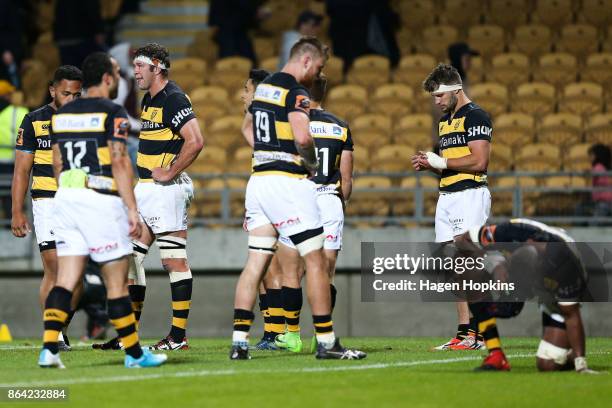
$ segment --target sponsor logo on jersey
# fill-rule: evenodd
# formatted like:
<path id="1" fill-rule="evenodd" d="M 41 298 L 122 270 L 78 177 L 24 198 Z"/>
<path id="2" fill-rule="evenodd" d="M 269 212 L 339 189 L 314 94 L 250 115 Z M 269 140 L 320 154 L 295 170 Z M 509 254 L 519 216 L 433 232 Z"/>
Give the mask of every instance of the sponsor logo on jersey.
<path id="1" fill-rule="evenodd" d="M 89 248 L 89 252 L 93 254 L 101 254 L 113 251 L 118 249 L 119 248 L 119 244 L 118 242 L 114 242 L 102 246 L 96 247 L 91 247 Z"/>
<path id="2" fill-rule="evenodd" d="M 37 138 L 38 149 L 50 149 L 51 147 L 51 140 L 49 139 L 45 139 Z"/>
<path id="3" fill-rule="evenodd" d="M 100 132 L 104 131 L 104 124 L 107 114 L 105 113 L 87 113 L 83 114 L 57 114 L 53 116 L 52 123 L 52 128 L 55 133 L 66 132 Z"/>
<path id="4" fill-rule="evenodd" d="M 487 126 L 481 125 L 483 126 L 476 126 L 468 128 L 468 131 L 467 135 L 469 139 L 469 137 L 482 136 L 491 136 L 492 128 Z"/>
<path id="5" fill-rule="evenodd" d="M 191 107 L 187 107 L 189 108 L 184 108 L 175 114 L 172 120 L 172 123 L 174 127 L 179 127 L 185 118 L 186 118 L 191 114 L 193 114 L 193 108 Z"/>
<path id="6" fill-rule="evenodd" d="M 441 138 L 440 143 L 440 148 L 443 148 L 457 146 L 465 146 L 467 143 L 464 135 L 457 135 L 453 136 L 446 136 Z"/>
<path id="7" fill-rule="evenodd" d="M 335 124 L 331 123 L 315 121 L 310 121 L 310 130 L 311 134 L 315 137 L 319 136 L 322 137 L 337 138 L 339 139 L 343 137 L 343 131 L 341 127 Z"/>
<path id="8" fill-rule="evenodd" d="M 286 90 L 281 89 L 275 86 L 267 84 L 259 84 L 255 92 L 254 100 L 259 100 L 264 102 L 268 102 L 276 104 L 281 104 Z"/>

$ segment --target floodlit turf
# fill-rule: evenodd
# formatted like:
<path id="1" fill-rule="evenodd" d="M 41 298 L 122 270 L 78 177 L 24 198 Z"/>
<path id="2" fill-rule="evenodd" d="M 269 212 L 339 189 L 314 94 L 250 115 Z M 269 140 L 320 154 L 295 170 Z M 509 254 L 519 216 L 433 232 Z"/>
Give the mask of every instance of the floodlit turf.
<path id="1" fill-rule="evenodd" d="M 251 361 L 228 361 L 228 339 L 190 339 L 191 350 L 170 353 L 169 362 L 162 368 L 129 370 L 122 367 L 123 353 L 94 351 L 85 346 L 78 346 L 71 352 L 61 354 L 66 370 L 39 369 L 36 364 L 39 343 L 22 341 L 0 344 L 0 387 L 15 386 L 51 386 L 68 388 L 69 401 L 50 406 L 104 407 L 145 407 L 161 406 L 179 408 L 188 406 L 209 407 L 318 407 L 330 406 L 379 408 L 384 406 L 429 407 L 475 406 L 484 408 L 495 407 L 612 407 L 612 375 L 587 376 L 572 372 L 545 374 L 536 372 L 533 355 L 537 347 L 538 338 L 503 339 L 513 370 L 509 373 L 476 373 L 471 370 L 480 363 L 483 352 L 473 351 L 431 352 L 429 348 L 444 341 L 440 338 L 343 338 L 345 345 L 358 347 L 370 354 L 363 361 L 318 361 L 311 355 L 305 353 L 297 355 L 286 352 L 253 352 Z M 610 339 L 597 338 L 588 340 L 588 362 L 592 368 L 603 371 L 612 370 L 612 343 Z M 25 407 L 31 405 L 0 403 L 0 407 L 9 406 Z"/>

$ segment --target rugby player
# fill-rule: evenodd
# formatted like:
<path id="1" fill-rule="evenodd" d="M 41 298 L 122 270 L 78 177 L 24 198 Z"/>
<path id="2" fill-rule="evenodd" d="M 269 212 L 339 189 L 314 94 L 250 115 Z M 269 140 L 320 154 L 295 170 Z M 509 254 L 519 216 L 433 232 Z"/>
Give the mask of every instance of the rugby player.
<path id="1" fill-rule="evenodd" d="M 259 350 L 279 350 L 274 341 L 276 337 L 284 332 L 285 328 L 285 321 L 282 308 L 281 289 L 281 281 L 282 277 L 277 257 L 273 257 L 269 265 L 259 289 L 259 306 L 264 322 L 264 333 L 262 338 L 253 348 Z M 259 84 L 270 74 L 267 70 L 253 69 L 249 72 L 249 78 L 246 80 L 241 97 L 244 107 L 246 126 L 252 126 L 248 118 L 248 109 L 251 105 L 255 90 Z M 253 147 L 252 142 L 249 146 Z"/>
<path id="2" fill-rule="evenodd" d="M 87 90 L 86 96 L 63 106 L 53 115 L 51 123 L 51 140 L 53 152 L 53 168 L 59 187 L 54 199 L 55 232 L 58 262 L 57 282 L 49 294 L 45 303 L 43 347 L 38 360 L 38 366 L 64 368 L 58 353 L 58 336 L 69 314 L 72 292 L 82 277 L 88 258 L 100 264 L 107 292 L 108 317 L 118 332 L 125 350 L 125 367 L 130 368 L 152 367 L 164 364 L 167 355 L 155 355 L 140 347 L 135 319 L 127 289 L 127 278 L 129 259 L 132 253 L 130 238 L 138 238 L 141 232 L 137 207 L 132 186 L 133 178 L 132 166 L 126 148 L 129 124 L 125 109 L 109 100 L 116 97 L 119 80 L 119 66 L 107 53 L 97 52 L 87 57 L 83 63 L 83 87 Z"/>
<path id="3" fill-rule="evenodd" d="M 243 126 L 244 137 L 254 145 L 253 171 L 247 186 L 245 203 L 246 211 L 246 227 L 249 233 L 249 252 L 247 262 L 237 284 L 234 308 L 234 321 L 230 359 L 235 360 L 249 359 L 248 336 L 254 316 L 252 312 L 260 283 L 273 255 L 279 234 L 288 236 L 296 247 L 305 264 L 308 275 L 308 297 L 312 310 L 317 342 L 317 359 L 360 359 L 366 357 L 364 352 L 342 348 L 333 330 L 327 262 L 323 253 L 324 237 L 316 203 L 316 186 L 306 177 L 318 168 L 317 158 L 309 127 L 310 96 L 308 90 L 314 80 L 320 73 L 327 58 L 327 48 L 314 38 L 306 37 L 301 39 L 292 47 L 289 60 L 282 70 L 269 76 L 258 86 L 245 123 L 251 122 L 253 127 Z"/>
<path id="4" fill-rule="evenodd" d="M 53 175 L 51 142 L 49 132 L 51 117 L 58 109 L 81 95 L 82 73 L 77 67 L 66 65 L 58 68 L 49 87 L 51 102 L 38 109 L 26 114 L 19 128 L 15 149 L 15 167 L 11 189 L 12 197 L 12 220 L 11 225 L 13 236 L 22 238 L 32 231 L 23 209 L 25 196 L 32 173 L 31 191 L 34 228 L 43 266 L 43 276 L 39 291 L 40 306 L 44 310 L 45 301 L 57 278 L 57 265 L 56 246 L 52 228 L 53 216 L 53 198 L 57 189 L 57 184 Z M 71 304 L 71 310 L 66 326 L 71 318 L 77 305 L 82 285 L 77 285 Z M 70 346 L 67 336 L 60 331 L 59 340 L 59 348 L 63 351 L 70 351 Z"/>
<path id="5" fill-rule="evenodd" d="M 435 242 L 452 242 L 453 238 L 465 232 L 470 228 L 484 224 L 489 217 L 491 204 L 491 196 L 487 186 L 487 168 L 489 160 L 492 125 L 489 115 L 480 107 L 469 99 L 463 91 L 461 78 L 456 68 L 446 64 L 438 64 L 423 83 L 423 88 L 433 96 L 435 105 L 444 113 L 439 122 L 439 146 L 441 157 L 433 152 L 419 152 L 412 157 L 412 165 L 416 171 L 429 170 L 440 176 L 440 195 L 437 203 L 435 219 Z M 478 349 L 483 346 L 477 334 L 477 326 L 474 319 L 470 319 L 470 314 L 467 302 L 457 302 L 458 327 L 456 336 L 444 344 L 434 349 L 441 350 L 455 350 Z"/>
<path id="6" fill-rule="evenodd" d="M 325 235 L 324 254 L 327 261 L 330 281 L 331 308 L 333 312 L 336 300 L 337 290 L 333 283 L 337 257 L 342 245 L 342 238 L 344 219 L 344 204 L 350 197 L 352 190 L 353 158 L 353 144 L 349 125 L 321 107 L 326 92 L 328 79 L 323 75 L 314 80 L 311 89 L 310 132 L 313 137 L 317 152 L 319 165 L 316 174 L 311 179 L 316 185 L 316 199 Z M 276 345 L 298 353 L 302 348 L 299 323 L 299 316 L 302 305 L 301 279 L 303 270 L 298 253 L 290 239 L 282 235 L 278 238 L 281 244 L 278 253 L 283 273 L 283 305 L 287 326 L 287 332 L 276 339 Z M 316 341 L 314 336 L 310 352 L 316 351 Z"/>
<path id="7" fill-rule="evenodd" d="M 137 164 L 139 181 L 134 189 L 141 216 L 144 221 L 143 233 L 139 240 L 134 241 L 134 263 L 130 264 L 129 285 L 130 296 L 138 322 L 142 311 L 146 290 L 146 282 L 143 262 L 151 244 L 155 241 L 159 249 L 163 268 L 169 273 L 172 301 L 172 320 L 169 334 L 152 346 L 151 350 L 184 350 L 189 348 L 186 335 L 186 330 L 191 302 L 193 279 L 187 260 L 186 246 L 187 238 L 187 211 L 193 195 L 193 183 L 184 171 L 196 158 L 203 147 L 203 138 L 189 98 L 175 82 L 169 80 L 170 59 L 168 49 L 158 44 L 152 43 L 137 49 L 133 63 L 136 82 L 139 88 L 146 91 L 141 104 L 141 117 L 142 127 L 139 137 Z M 117 338 L 95 348 L 115 349 L 120 347 Z"/>
<path id="8" fill-rule="evenodd" d="M 512 254 L 507 262 L 503 258 L 490 268 L 503 267 L 508 279 L 522 282 L 530 288 L 534 288 L 533 295 L 537 295 L 542 313 L 543 332 L 536 356 L 536 364 L 539 371 L 555 371 L 573 369 L 581 373 L 595 373 L 588 368 L 586 360 L 585 337 L 579 302 L 586 290 L 587 274 L 572 238 L 563 231 L 529 219 L 513 219 L 508 222 L 472 228 L 454 239 L 456 243 L 472 242 L 477 246 L 486 250 L 497 246 L 503 250 L 511 250 Z M 489 302 L 470 302 L 470 309 L 479 322 L 479 328 L 485 339 L 488 355 L 478 369 L 482 370 L 509 371 L 510 366 L 502 350 L 496 323 L 496 317 L 512 317 L 519 314 L 523 303 Z M 527 243 L 521 246 L 507 245 L 503 243 Z"/>

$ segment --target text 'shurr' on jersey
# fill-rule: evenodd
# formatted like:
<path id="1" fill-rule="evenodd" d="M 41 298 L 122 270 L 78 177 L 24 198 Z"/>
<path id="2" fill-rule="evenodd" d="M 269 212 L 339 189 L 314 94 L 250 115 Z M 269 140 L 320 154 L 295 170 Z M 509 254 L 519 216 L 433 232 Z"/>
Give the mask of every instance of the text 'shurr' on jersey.
<path id="1" fill-rule="evenodd" d="M 32 176 L 31 195 L 33 199 L 46 198 L 54 197 L 57 187 L 57 183 L 53 173 L 52 162 L 52 152 L 49 128 L 50 129 L 51 118 L 55 111 L 50 105 L 46 105 L 38 109 L 27 114 L 23 120 L 17 136 L 16 145 L 16 150 L 26 152 L 34 155 L 34 160 L 32 172 Z"/>
<path id="2" fill-rule="evenodd" d="M 308 90 L 296 81 L 292 75 L 280 71 L 267 77 L 256 89 L 253 101 L 249 109 L 253 116 L 254 150 L 252 164 L 253 175 L 277 174 L 295 177 L 306 177 L 308 173 L 297 150 L 294 137 L 289 120 L 289 112 L 301 112 L 309 116 L 310 108 L 310 96 Z"/>
<path id="3" fill-rule="evenodd" d="M 166 168 L 171 164 L 182 148 L 184 141 L 180 134 L 181 127 L 195 117 L 191 103 L 188 97 L 176 83 L 169 81 L 165 87 L 153 97 L 147 92 L 143 98 L 141 115 L 142 127 L 139 137 L 139 145 L 137 159 L 138 175 L 141 181 L 152 181 L 151 171 L 155 168 Z"/>
<path id="4" fill-rule="evenodd" d="M 350 130 L 348 125 L 329 112 L 321 109 L 312 109 L 310 112 L 310 132 L 314 140 L 319 162 L 319 166 L 316 174 L 311 180 L 317 184 L 319 188 L 325 186 L 329 187 L 329 192 L 338 192 L 341 180 L 340 167 L 340 163 L 342 152 L 346 150 L 353 151 L 353 143 Z"/>
<path id="5" fill-rule="evenodd" d="M 59 109 L 51 121 L 51 144 L 58 144 L 62 155 L 62 171 L 79 168 L 88 174 L 88 186 L 98 192 L 105 193 L 117 194 L 117 186 L 112 173 L 111 156 L 108 141 L 126 143 L 129 127 L 127 113 L 124 108 L 107 99 L 99 98 L 80 98 Z"/>
<path id="6" fill-rule="evenodd" d="M 443 115 L 439 123 L 439 146 L 441 156 L 445 158 L 458 158 L 466 156 L 471 153 L 467 143 L 478 140 L 485 140 L 491 143 L 492 131 L 492 125 L 488 114 L 474 103 L 468 103 L 460 108 L 450 120 L 450 114 Z M 455 192 L 487 185 L 486 169 L 483 173 L 469 173 L 446 169 L 442 173 L 440 183 L 440 191 Z"/>

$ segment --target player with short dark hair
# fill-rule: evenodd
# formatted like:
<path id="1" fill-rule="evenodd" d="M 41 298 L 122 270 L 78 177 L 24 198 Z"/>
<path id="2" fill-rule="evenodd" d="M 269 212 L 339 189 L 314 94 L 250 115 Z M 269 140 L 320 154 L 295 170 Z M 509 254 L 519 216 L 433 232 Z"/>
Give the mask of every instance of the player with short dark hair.
<path id="1" fill-rule="evenodd" d="M 64 368 L 59 356 L 57 338 L 70 312 L 71 293 L 82 277 L 89 258 L 100 264 L 107 292 L 107 304 L 109 317 L 121 338 L 125 351 L 125 367 L 130 368 L 157 367 L 166 361 L 166 355 L 154 355 L 140 347 L 136 324 L 127 289 L 128 262 L 132 252 L 130 237 L 137 238 L 141 232 L 138 212 L 132 186 L 133 174 L 126 147 L 129 124 L 125 109 L 109 100 L 116 94 L 119 81 L 119 65 L 105 53 L 97 52 L 88 56 L 83 63 L 83 81 L 87 91 L 86 96 L 62 107 L 53 116 L 51 122 L 51 140 L 53 152 L 53 170 L 59 186 L 54 199 L 55 231 L 58 260 L 58 275 L 55 287 L 50 292 L 45 303 L 43 345 L 38 362 L 39 366 Z"/>
<path id="2" fill-rule="evenodd" d="M 57 184 L 53 175 L 51 142 L 49 132 L 51 117 L 60 108 L 80 96 L 83 77 L 80 68 L 64 64 L 57 69 L 49 86 L 51 102 L 27 114 L 20 125 L 15 146 L 15 166 L 12 185 L 12 231 L 14 236 L 22 238 L 30 232 L 31 228 L 23 209 L 25 196 L 31 174 L 32 178 L 31 192 L 34 228 L 43 266 L 43 275 L 39 292 L 39 302 L 43 310 L 46 299 L 57 278 L 57 263 L 56 246 L 52 228 L 53 218 L 53 198 L 57 189 Z M 60 333 L 60 349 L 65 352 L 71 348 L 65 333 Z M 71 304 L 73 311 L 79 299 L 79 285 Z M 68 322 L 74 313 L 71 311 Z"/>
<path id="3" fill-rule="evenodd" d="M 529 295 L 538 297 L 542 314 L 543 333 L 536 355 L 537 368 L 541 371 L 555 371 L 573 369 L 582 373 L 595 373 L 587 367 L 586 359 L 585 336 L 580 310 L 579 302 L 587 292 L 587 272 L 576 247 L 574 239 L 562 230 L 528 219 L 513 219 L 507 222 L 474 227 L 454 239 L 458 245 L 473 244 L 485 251 L 492 249 L 511 253 L 507 260 L 502 257 L 495 261 L 489 261 L 491 273 L 500 267 L 505 271 L 499 275 L 516 282 L 522 282 L 522 292 L 531 291 Z M 470 309 L 479 323 L 479 328 L 485 339 L 488 354 L 479 370 L 510 371 L 510 366 L 502 350 L 496 323 L 496 317 L 513 317 L 519 314 L 522 308 L 522 303 L 512 302 L 483 302 L 470 302 Z"/>
<path id="4" fill-rule="evenodd" d="M 440 196 L 437 203 L 435 222 L 435 242 L 451 242 L 455 236 L 462 234 L 470 228 L 485 223 L 490 214 L 491 196 L 487 186 L 487 171 L 492 133 L 492 125 L 489 115 L 479 106 L 470 100 L 462 89 L 462 80 L 457 70 L 450 65 L 439 63 L 423 82 L 423 89 L 431 94 L 435 103 L 444 113 L 438 125 L 440 156 L 433 152 L 419 152 L 411 158 L 413 166 L 416 171 L 430 170 L 440 177 Z M 434 349 L 441 350 L 462 350 L 477 349 L 482 346 L 474 319 L 470 319 L 470 314 L 467 302 L 457 301 L 458 327 L 456 336 L 444 344 Z"/>

